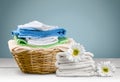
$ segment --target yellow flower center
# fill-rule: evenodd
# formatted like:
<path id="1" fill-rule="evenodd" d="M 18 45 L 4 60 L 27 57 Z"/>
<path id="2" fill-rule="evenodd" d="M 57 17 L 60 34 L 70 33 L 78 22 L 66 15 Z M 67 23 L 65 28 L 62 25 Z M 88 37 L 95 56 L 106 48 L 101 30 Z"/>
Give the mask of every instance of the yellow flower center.
<path id="1" fill-rule="evenodd" d="M 78 56 L 80 52 L 76 47 L 74 50 L 73 48 L 73 52 L 72 55 L 74 56 Z"/>
<path id="2" fill-rule="evenodd" d="M 104 73 L 108 73 L 109 72 L 109 68 L 107 67 L 103 67 L 102 70 Z"/>

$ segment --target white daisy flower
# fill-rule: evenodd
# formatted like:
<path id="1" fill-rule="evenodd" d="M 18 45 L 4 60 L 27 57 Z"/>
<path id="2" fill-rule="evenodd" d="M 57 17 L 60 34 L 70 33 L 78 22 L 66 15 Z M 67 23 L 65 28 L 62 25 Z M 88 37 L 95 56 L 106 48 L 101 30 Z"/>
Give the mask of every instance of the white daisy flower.
<path id="1" fill-rule="evenodd" d="M 97 65 L 97 72 L 99 76 L 112 76 L 115 71 L 116 68 L 115 67 L 110 61 L 105 61 L 107 62 L 102 62 Z"/>
<path id="2" fill-rule="evenodd" d="M 74 62 L 79 62 L 82 58 L 83 55 L 85 51 L 84 47 L 78 43 L 74 43 L 68 50 L 66 53 L 66 58 L 71 61 Z"/>

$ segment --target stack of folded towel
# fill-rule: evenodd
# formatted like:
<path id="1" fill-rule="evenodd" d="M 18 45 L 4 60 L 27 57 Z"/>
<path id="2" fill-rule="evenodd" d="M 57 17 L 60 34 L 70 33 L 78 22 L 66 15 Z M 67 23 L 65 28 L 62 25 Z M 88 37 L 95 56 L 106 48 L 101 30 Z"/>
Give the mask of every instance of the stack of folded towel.
<path id="1" fill-rule="evenodd" d="M 93 59 L 92 60 L 93 54 L 89 52 L 84 52 L 84 56 L 82 58 L 79 62 L 70 61 L 67 57 L 65 52 L 60 52 L 59 54 L 58 52 L 56 59 L 57 59 L 56 63 L 56 67 L 58 68 L 56 72 L 56 75 L 59 76 L 93 76 L 95 73 L 95 63 Z"/>
<path id="2" fill-rule="evenodd" d="M 60 27 L 56 26 L 49 26 L 44 24 L 37 21 L 35 21 L 22 25 L 18 25 L 17 30 L 13 31 L 12 34 L 14 35 L 14 39 L 16 40 L 18 44 L 25 45 L 33 45 L 37 46 L 35 45 L 40 46 L 49 45 L 59 43 L 57 42 L 61 43 L 65 42 L 67 39 L 65 38 L 66 30 Z"/>

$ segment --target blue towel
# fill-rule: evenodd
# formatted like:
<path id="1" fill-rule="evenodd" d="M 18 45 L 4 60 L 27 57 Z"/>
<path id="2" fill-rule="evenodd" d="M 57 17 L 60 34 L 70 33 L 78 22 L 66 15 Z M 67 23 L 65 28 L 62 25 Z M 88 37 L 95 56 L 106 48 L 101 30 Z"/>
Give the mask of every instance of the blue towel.
<path id="1" fill-rule="evenodd" d="M 13 34 L 11 35 L 14 35 L 18 37 L 19 38 L 34 38 L 32 37 L 36 38 L 34 37 L 38 38 L 41 38 L 53 36 L 64 37 L 65 37 L 66 31 L 66 30 L 62 28 L 58 28 L 50 30 L 45 31 L 34 28 L 30 27 L 28 28 L 19 28 L 11 33 Z"/>

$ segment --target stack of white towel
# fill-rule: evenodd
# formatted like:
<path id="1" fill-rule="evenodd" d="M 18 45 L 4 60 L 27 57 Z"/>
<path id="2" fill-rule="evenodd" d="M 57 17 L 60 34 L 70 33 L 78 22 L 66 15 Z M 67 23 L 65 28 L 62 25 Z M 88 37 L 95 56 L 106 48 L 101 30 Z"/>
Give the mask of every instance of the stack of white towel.
<path id="1" fill-rule="evenodd" d="M 93 76 L 95 73 L 95 62 L 92 58 L 94 55 L 93 54 L 89 52 L 85 52 L 84 55 L 84 56 L 81 61 L 77 62 L 72 62 L 67 59 L 65 53 L 63 52 L 59 53 L 58 53 L 56 57 L 57 61 L 56 62 L 56 67 L 58 68 L 56 72 L 56 75 L 59 76 Z"/>

